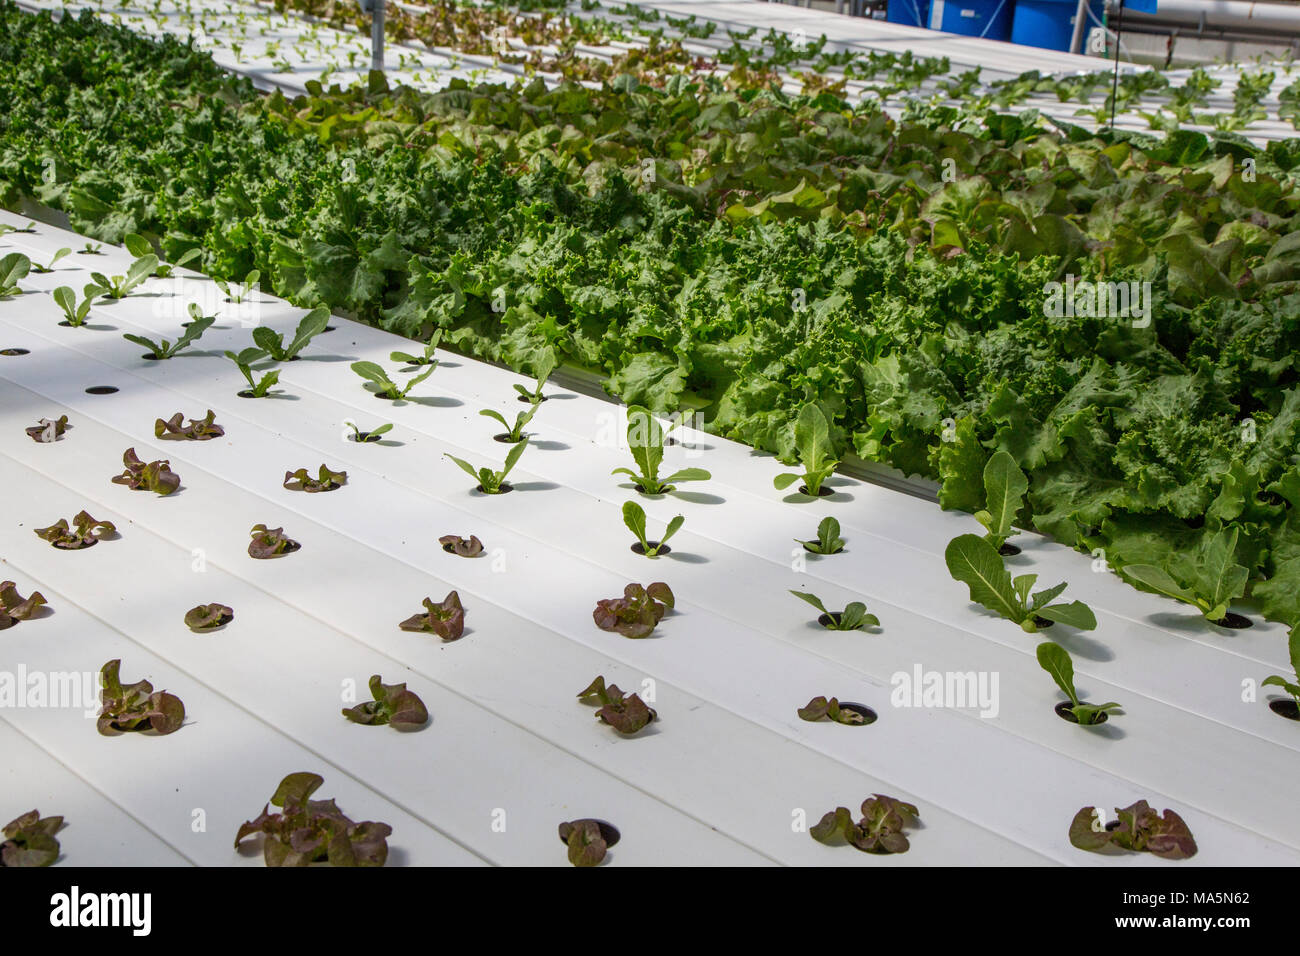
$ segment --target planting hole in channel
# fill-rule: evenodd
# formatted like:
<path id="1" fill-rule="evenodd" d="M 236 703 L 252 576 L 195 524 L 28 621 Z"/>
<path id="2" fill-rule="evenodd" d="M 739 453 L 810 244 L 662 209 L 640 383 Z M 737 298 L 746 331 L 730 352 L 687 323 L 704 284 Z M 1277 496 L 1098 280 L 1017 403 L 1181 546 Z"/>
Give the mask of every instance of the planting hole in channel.
<path id="1" fill-rule="evenodd" d="M 14 347 L 16 348 L 7 348 L 0 350 L 0 355 L 9 356 L 19 356 L 29 354 L 31 353 L 28 349 Z"/>
<path id="2" fill-rule="evenodd" d="M 1227 612 L 1224 617 L 1219 620 L 1210 622 L 1217 626 L 1229 629 L 1244 629 L 1253 626 L 1253 622 L 1249 618 L 1232 612 Z"/>
<path id="3" fill-rule="evenodd" d="M 612 847 L 617 844 L 621 837 L 619 830 L 611 824 L 602 820 L 593 820 L 597 825 L 602 838 L 608 847 Z M 562 843 L 566 842 L 561 838 Z"/>
<path id="4" fill-rule="evenodd" d="M 1069 722 L 1077 724 L 1080 723 L 1070 708 L 1073 705 L 1068 701 L 1061 701 L 1054 708 L 1056 715 Z M 1104 723 L 1108 720 L 1108 713 L 1101 711 L 1092 725 L 1093 726 Z"/>
<path id="5" fill-rule="evenodd" d="M 799 487 L 799 492 L 806 496 L 813 497 L 827 497 L 834 494 L 833 490 L 823 485 L 816 496 L 813 495 L 806 485 L 802 484 Z"/>
<path id="6" fill-rule="evenodd" d="M 648 542 L 652 548 L 657 547 L 656 555 L 665 555 L 671 553 L 671 547 L 655 541 Z M 646 550 L 639 541 L 630 546 L 630 550 L 639 555 L 645 556 Z"/>
<path id="7" fill-rule="evenodd" d="M 518 395 L 516 400 L 522 403 L 531 404 L 533 403 L 533 398 L 528 396 Z M 544 396 L 540 396 L 538 400 L 544 402 L 548 400 L 548 397 Z"/>
<path id="8" fill-rule="evenodd" d="M 500 433 L 493 436 L 494 441 L 506 444 L 516 444 L 524 439 L 521 438 L 517 440 L 511 438 L 508 433 Z"/>
<path id="9" fill-rule="evenodd" d="M 1003 556 L 1015 556 L 1021 554 L 1021 550 L 1018 546 L 1008 543 L 1003 543 L 999 549 L 999 554 Z"/>
<path id="10" fill-rule="evenodd" d="M 113 386 L 103 385 L 87 387 L 84 391 L 88 394 L 97 395 L 103 395 L 112 394 L 118 392 L 118 388 Z"/>
<path id="11" fill-rule="evenodd" d="M 871 708 L 863 704 L 852 702 L 839 702 L 839 707 L 841 711 L 847 711 L 858 714 L 862 717 L 862 723 L 856 726 L 863 726 L 874 723 L 878 718 L 877 713 Z"/>
<path id="12" fill-rule="evenodd" d="M 513 486 L 508 483 L 502 483 L 499 487 L 497 494 L 503 494 L 511 492 L 514 490 Z M 476 490 L 484 494 L 488 494 L 481 484 L 476 486 Z"/>
<path id="13" fill-rule="evenodd" d="M 1269 701 L 1269 708 L 1276 714 L 1287 719 L 1295 721 L 1300 721 L 1300 705 L 1295 700 L 1283 699 Z"/>

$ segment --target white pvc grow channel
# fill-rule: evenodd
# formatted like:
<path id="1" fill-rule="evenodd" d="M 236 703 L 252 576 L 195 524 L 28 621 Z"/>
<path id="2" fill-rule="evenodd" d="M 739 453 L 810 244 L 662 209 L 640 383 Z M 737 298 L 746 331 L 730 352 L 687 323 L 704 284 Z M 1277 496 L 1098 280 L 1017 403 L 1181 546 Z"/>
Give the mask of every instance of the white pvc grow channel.
<path id="1" fill-rule="evenodd" d="M 666 465 L 708 467 L 714 478 L 644 504 L 653 531 L 679 512 L 688 519 L 670 554 L 653 561 L 632 553 L 619 508 L 635 494 L 609 471 L 629 463 L 618 406 L 552 387 L 528 430 L 534 436 L 503 497 L 479 495 L 444 453 L 498 466 L 505 452 L 479 408 L 515 415 L 514 374 L 451 354 L 404 404 L 374 398 L 347 364 L 366 358 L 394 371 L 387 353 L 410 342 L 341 318 L 281 372 L 278 398 L 239 399 L 244 380 L 221 352 L 248 346 L 254 321 L 289 332 L 304 311 L 262 295 L 253 306 L 221 306 L 220 319 L 187 354 L 151 362 L 122 333 L 175 337 L 189 300 L 215 312 L 215 286 L 203 277 L 152 281 L 127 299 L 94 307 L 88 328 L 61 327 L 50 289 L 124 271 L 130 256 L 107 246 L 103 256 L 73 254 L 0 305 L 0 348 L 27 351 L 0 359 L 0 482 L 6 490 L 2 576 L 46 595 L 53 612 L 0 634 L 0 670 L 91 672 L 120 656 L 126 679 L 148 679 L 185 700 L 189 722 L 168 738 L 100 738 L 84 708 L 0 708 L 0 741 L 29 756 L 33 776 L 8 774 L 0 816 L 30 809 L 129 824 L 132 862 L 260 865 L 260 856 L 233 852 L 230 839 L 288 772 L 314 770 L 350 815 L 392 824 L 393 863 L 567 863 L 554 826 L 577 816 L 611 820 L 624 836 L 610 854 L 614 863 L 861 864 L 860 855 L 818 845 L 797 824 L 879 792 L 916 803 L 923 823 L 907 852 L 878 864 L 1167 864 L 1144 853 L 1104 861 L 1069 845 L 1067 827 L 1078 808 L 1147 801 L 1185 817 L 1201 849 L 1186 865 L 1300 863 L 1300 822 L 1290 797 L 1300 780 L 1298 727 L 1242 696 L 1242 684 L 1287 668 L 1283 630 L 1271 623 L 1224 635 L 1173 603 L 1134 591 L 1078 554 L 1025 534 L 1014 567 L 1064 581 L 1099 613 L 1097 631 L 1053 636 L 1073 653 L 1083 696 L 1122 703 L 1124 713 L 1098 728 L 1079 728 L 1052 713 L 1061 696 L 1033 656 L 1037 638 L 976 609 L 944 567 L 942 548 L 975 521 L 881 487 L 837 477 L 832 498 L 799 504 L 771 488 L 780 463 L 716 436 L 687 432 Z M 433 720 L 415 735 L 349 724 L 339 713 L 344 685 L 377 673 L 422 695 Z M 595 601 L 658 579 L 671 584 L 679 603 L 649 640 L 630 640 L 593 626 Z M 661 719 L 635 738 L 621 739 L 574 698 L 596 675 L 652 697 Z M 898 706 L 899 674 L 970 672 L 998 682 L 991 706 Z M 116 524 L 121 536 L 85 551 L 59 552 L 31 532 L 82 509 Z M 466 635 L 454 644 L 397 629 L 398 622 L 455 588 L 467 608 Z M 146 460 L 169 458 L 183 488 L 166 499 L 110 483 L 128 446 Z M 788 588 L 813 591 L 835 609 L 860 599 L 882 620 L 879 632 L 824 631 Z M 802 722 L 794 712 L 817 694 L 864 703 L 880 715 L 865 728 Z M 214 410 L 226 436 L 209 442 L 156 441 L 153 420 Z M 61 834 L 66 861 L 121 864 L 120 846 L 89 824 Z M 0 239 L 0 254 L 18 250 L 41 260 L 85 239 L 41 225 Z M 284 472 L 323 463 L 349 474 L 344 488 L 311 496 L 281 488 Z M 272 562 L 248 558 L 248 527 L 281 525 L 302 549 Z M 189 607 L 211 601 L 233 606 L 236 619 L 216 634 L 192 634 L 180 620 Z M 826 558 L 797 548 L 827 513 L 840 519 L 848 550 Z M 489 554 L 469 561 L 443 552 L 438 536 L 477 534 Z M 66 413 L 73 427 L 57 443 L 37 444 L 22 429 Z M 350 442 L 344 422 L 396 425 L 380 444 Z"/>

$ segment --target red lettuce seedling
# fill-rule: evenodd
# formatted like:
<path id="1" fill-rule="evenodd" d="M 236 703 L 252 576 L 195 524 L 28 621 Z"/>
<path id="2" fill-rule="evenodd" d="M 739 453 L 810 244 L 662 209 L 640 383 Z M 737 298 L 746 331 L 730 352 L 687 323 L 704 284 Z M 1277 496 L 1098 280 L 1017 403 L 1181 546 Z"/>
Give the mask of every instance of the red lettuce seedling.
<path id="1" fill-rule="evenodd" d="M 295 471 L 286 471 L 283 486 L 286 490 L 301 491 L 311 493 L 326 492 L 335 490 L 347 482 L 347 471 L 334 472 L 324 464 L 320 464 L 318 472 L 318 478 L 313 479 L 306 468 L 301 468 Z"/>
<path id="2" fill-rule="evenodd" d="M 161 496 L 169 495 L 180 487 L 180 477 L 169 469 L 169 460 L 156 460 L 146 464 L 137 457 L 134 448 L 129 448 L 123 455 L 125 471 L 121 474 L 112 478 L 112 482 L 125 485 L 133 490 L 146 490 L 155 492 Z"/>
<path id="3" fill-rule="evenodd" d="M 185 712 L 182 700 L 166 692 L 155 692 L 150 682 L 144 680 L 125 686 L 119 680 L 120 659 L 114 659 L 105 664 L 101 672 L 102 693 L 102 707 L 96 727 L 102 735 L 111 736 L 116 732 L 151 729 L 160 735 L 167 735 L 179 729 L 184 722 Z"/>
<path id="4" fill-rule="evenodd" d="M 315 773 L 301 772 L 288 775 L 281 782 L 268 804 L 257 818 L 241 825 L 235 839 L 236 849 L 247 836 L 264 833 L 263 856 L 268 867 L 301 866 L 327 861 L 331 866 L 384 866 L 388 852 L 387 838 L 392 832 L 390 825 L 370 821 L 357 823 L 345 816 L 333 800 L 309 800 L 310 795 L 322 785 L 324 779 Z M 270 813 L 270 806 L 281 808 L 282 812 Z"/>
<path id="5" fill-rule="evenodd" d="M 646 705 L 637 694 L 626 695 L 615 685 L 606 686 L 603 675 L 597 677 L 582 691 L 576 695 L 582 703 L 598 703 L 600 707 L 596 714 L 597 718 L 622 734 L 628 735 L 635 734 L 657 718 L 657 712 Z"/>
<path id="6" fill-rule="evenodd" d="M 457 592 L 453 589 L 441 603 L 435 603 L 427 596 L 422 602 L 426 610 L 426 614 L 416 614 L 402 622 L 399 626 L 402 630 L 435 634 L 447 641 L 459 639 L 464 631 L 465 612 Z"/>
<path id="7" fill-rule="evenodd" d="M 798 716 L 805 721 L 816 722 L 826 718 L 845 725 L 863 725 L 873 722 L 875 718 L 849 706 L 842 706 L 836 697 L 817 696 L 804 707 L 797 710 Z"/>
<path id="8" fill-rule="evenodd" d="M 452 534 L 440 536 L 439 541 L 445 551 L 464 557 L 476 557 L 482 554 L 484 547 L 480 539 L 472 534 L 468 539 Z"/>
<path id="9" fill-rule="evenodd" d="M 569 863 L 579 867 L 590 867 L 599 865 L 605 858 L 608 848 L 616 844 L 620 835 L 616 829 L 595 819 L 586 818 L 562 823 L 558 827 L 560 839 L 567 845 Z"/>
<path id="10" fill-rule="evenodd" d="M 155 437 L 160 439 L 205 441 L 225 435 L 223 426 L 215 424 L 215 412 L 209 409 L 204 419 L 189 419 L 188 425 L 183 425 L 184 415 L 179 411 L 169 419 L 158 418 L 155 423 Z"/>
<path id="11" fill-rule="evenodd" d="M 233 608 L 217 603 L 211 603 L 204 605 L 196 606 L 186 613 L 183 621 L 189 628 L 197 633 L 202 633 L 216 630 L 233 620 Z"/>
<path id="12" fill-rule="evenodd" d="M 885 795 L 875 794 L 861 805 L 862 819 L 855 823 L 849 810 L 840 806 L 834 811 L 826 813 L 818 824 L 810 828 L 810 835 L 818 841 L 829 845 L 834 842 L 837 834 L 842 835 L 846 842 L 862 851 L 881 854 L 906 852 L 911 845 L 902 830 L 914 819 L 919 819 L 919 812 L 915 806 Z"/>
<path id="13" fill-rule="evenodd" d="M 34 426 L 27 427 L 25 431 L 28 436 L 38 443 L 50 443 L 58 440 L 63 436 L 68 426 L 68 416 L 64 415 L 53 421 L 43 418 Z"/>
<path id="14" fill-rule="evenodd" d="M 257 524 L 249 531 L 252 538 L 248 547 L 248 552 L 251 557 L 258 559 L 269 559 L 297 550 L 301 547 L 299 543 L 285 536 L 282 528 L 270 529 L 264 524 Z"/>
<path id="15" fill-rule="evenodd" d="M 4 826 L 0 833 L 5 839 L 0 844 L 0 867 L 29 868 L 50 866 L 58 859 L 60 846 L 55 834 L 64 826 L 64 818 L 60 816 L 42 818 L 36 809 L 20 816 Z"/>
<path id="16" fill-rule="evenodd" d="M 1149 806 L 1145 800 L 1140 800 L 1125 809 L 1116 808 L 1117 821 L 1104 826 L 1095 807 L 1082 807 L 1072 820 L 1069 830 L 1069 839 L 1072 845 L 1081 850 L 1100 851 L 1112 846 L 1131 851 L 1145 851 L 1167 859 L 1186 859 L 1198 852 L 1195 841 L 1185 822 L 1174 810 L 1166 809 L 1162 815 Z"/>
<path id="17" fill-rule="evenodd" d="M 0 585 L 0 630 L 10 628 L 20 621 L 29 620 L 39 607 L 47 603 L 39 591 L 35 591 L 25 600 L 18 592 L 14 581 L 2 581 Z"/>
<path id="18" fill-rule="evenodd" d="M 369 725 L 382 725 L 387 724 L 400 731 L 417 730 L 429 721 L 429 713 L 423 701 L 403 683 L 391 685 L 384 684 L 380 675 L 373 675 L 369 681 L 370 692 L 374 699 L 343 710 L 342 715 L 352 722 Z"/>
<path id="19" fill-rule="evenodd" d="M 83 510 L 73 517 L 73 525 L 71 529 L 67 520 L 63 519 L 48 527 L 34 530 L 36 534 L 57 548 L 68 550 L 76 550 L 92 546 L 107 535 L 115 533 L 115 527 L 111 522 L 95 520 L 87 511 Z"/>
<path id="20" fill-rule="evenodd" d="M 597 626 L 603 630 L 620 633 L 629 638 L 644 638 L 650 634 L 669 608 L 674 606 L 674 595 L 664 582 L 655 582 L 646 587 L 639 584 L 627 584 L 623 598 L 600 600 L 593 612 L 593 618 Z"/>

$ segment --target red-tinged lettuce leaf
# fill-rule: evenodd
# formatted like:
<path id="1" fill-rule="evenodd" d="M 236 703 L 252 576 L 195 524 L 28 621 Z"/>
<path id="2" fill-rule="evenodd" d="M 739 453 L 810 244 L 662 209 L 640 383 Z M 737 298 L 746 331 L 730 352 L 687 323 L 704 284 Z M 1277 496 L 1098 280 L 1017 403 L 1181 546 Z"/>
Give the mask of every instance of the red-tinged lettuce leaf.
<path id="1" fill-rule="evenodd" d="M 67 415 L 63 415 L 57 420 L 40 419 L 36 425 L 25 428 L 26 434 L 38 443 L 48 443 L 56 441 L 62 437 L 69 426 Z"/>
<path id="2" fill-rule="evenodd" d="M 569 862 L 578 867 L 589 867 L 599 865 L 605 858 L 608 847 L 597 821 L 588 819 L 584 819 L 560 824 L 559 833 L 562 840 L 567 844 Z"/>
<path id="3" fill-rule="evenodd" d="M 151 695 L 149 716 L 151 728 L 160 735 L 165 735 L 175 732 L 183 725 L 185 716 L 184 706 L 180 699 L 174 695 L 164 692 L 159 692 Z"/>
<path id="4" fill-rule="evenodd" d="M 251 539 L 248 549 L 248 554 L 255 559 L 270 559 L 298 549 L 300 545 L 283 534 L 283 528 L 269 529 L 263 524 L 257 524 L 250 531 Z"/>
<path id="5" fill-rule="evenodd" d="M 180 477 L 171 471 L 167 460 L 158 460 L 147 463 L 142 462 L 136 454 L 134 448 L 129 448 L 123 455 L 125 470 L 122 474 L 112 477 L 112 482 L 125 485 L 133 490 L 148 490 L 164 496 L 174 493 L 180 487 Z"/>
<path id="6" fill-rule="evenodd" d="M 306 467 L 294 471 L 286 471 L 283 485 L 287 490 L 302 491 L 310 493 L 316 493 L 332 491 L 342 486 L 347 480 L 347 473 L 343 471 L 335 472 L 322 463 L 319 467 L 318 478 L 312 478 Z"/>
<path id="7" fill-rule="evenodd" d="M 1113 834 L 1102 826 L 1095 807 L 1083 807 L 1076 814 L 1069 827 L 1069 841 L 1076 848 L 1087 851 L 1099 851 L 1111 844 Z"/>
<path id="8" fill-rule="evenodd" d="M 649 635 L 674 601 L 671 590 L 663 582 L 655 582 L 647 588 L 637 584 L 626 585 L 623 598 L 600 600 L 593 612 L 593 619 L 597 626 L 603 630 L 620 633 L 629 638 L 643 638 Z"/>
<path id="9" fill-rule="evenodd" d="M 830 703 L 826 697 L 819 696 L 814 698 L 804 707 L 798 709 L 797 714 L 802 720 L 813 722 L 819 721 L 828 716 L 830 709 Z"/>
<path id="10" fill-rule="evenodd" d="M 120 732 L 151 729 L 160 735 L 172 734 L 183 725 L 185 714 L 183 703 L 175 696 L 165 692 L 154 692 L 151 682 L 144 680 L 128 685 L 121 684 L 119 676 L 120 660 L 106 662 L 101 671 L 101 711 L 97 720 L 97 729 L 102 735 L 112 736 Z"/>
<path id="11" fill-rule="evenodd" d="M 185 440 L 204 441 L 223 436 L 225 432 L 222 426 L 215 424 L 215 412 L 209 409 L 204 419 L 189 419 L 188 424 L 184 424 L 184 415 L 178 412 L 166 420 L 160 418 L 155 421 L 155 438 L 167 440 Z"/>
<path id="12" fill-rule="evenodd" d="M 66 550 L 75 550 L 92 546 L 102 538 L 114 533 L 116 529 L 112 523 L 95 519 L 83 509 L 74 517 L 71 527 L 66 519 L 60 519 L 53 525 L 46 528 L 35 529 L 35 533 L 55 547 Z"/>
<path id="13" fill-rule="evenodd" d="M 484 547 L 482 543 L 475 535 L 465 538 L 452 534 L 440 536 L 439 542 L 445 550 L 463 557 L 476 557 L 483 553 Z"/>
<path id="14" fill-rule="evenodd" d="M 344 716 L 355 723 L 380 725 L 387 724 L 400 731 L 417 730 L 428 722 L 429 714 L 422 700 L 413 692 L 408 690 L 405 684 L 385 685 L 379 675 L 373 675 L 369 682 L 373 700 L 342 710 Z"/>
<path id="15" fill-rule="evenodd" d="M 29 597 L 24 599 L 17 590 L 15 582 L 5 581 L 0 583 L 0 630 L 10 627 L 20 621 L 29 620 L 39 608 L 47 603 L 40 591 L 34 591 Z"/>
<path id="16" fill-rule="evenodd" d="M 841 838 L 846 841 L 852 836 L 855 826 L 851 813 L 846 807 L 838 807 L 833 811 L 827 812 L 818 823 L 811 827 L 809 832 L 813 839 L 823 843 L 830 844 L 837 842 L 836 837 Z"/>
<path id="17" fill-rule="evenodd" d="M 621 696 L 616 700 L 610 700 L 596 713 L 600 720 L 614 728 L 617 732 L 627 735 L 635 734 L 657 718 L 657 713 L 646 705 L 636 693 L 628 696 Z"/>
<path id="18" fill-rule="evenodd" d="M 877 853 L 905 853 L 911 845 L 901 830 L 913 820 L 919 818 L 919 812 L 914 805 L 880 794 L 875 794 L 863 802 L 861 809 L 862 819 L 858 822 L 856 832 L 851 835 L 850 842 L 861 851 Z"/>
<path id="19" fill-rule="evenodd" d="M 458 640 L 464 633 L 465 612 L 457 592 L 453 590 L 438 604 L 427 598 L 422 601 L 427 613 L 414 615 L 400 623 L 399 627 L 406 631 L 432 633 L 447 641 Z"/>
<path id="20" fill-rule="evenodd" d="M 217 603 L 195 606 L 184 616 L 184 623 L 192 630 L 199 633 L 214 630 L 233 620 L 233 608 Z"/>
<path id="21" fill-rule="evenodd" d="M 387 837 L 393 832 L 387 824 L 368 821 L 356 823 L 343 814 L 332 799 L 316 801 L 307 798 L 322 785 L 322 778 L 315 774 L 304 772 L 289 775 L 282 780 L 271 800 L 258 817 L 241 825 L 234 840 L 236 848 L 248 837 L 263 833 L 263 856 L 267 867 L 303 866 L 326 861 L 335 866 L 383 866 L 387 858 Z M 281 812 L 271 812 L 270 806 L 282 808 Z"/>
<path id="22" fill-rule="evenodd" d="M 60 855 L 60 845 L 54 835 L 64 826 L 64 818 L 60 816 L 42 818 L 36 809 L 14 819 L 0 831 L 5 839 L 0 842 L 0 867 L 42 867 L 52 865 Z"/>

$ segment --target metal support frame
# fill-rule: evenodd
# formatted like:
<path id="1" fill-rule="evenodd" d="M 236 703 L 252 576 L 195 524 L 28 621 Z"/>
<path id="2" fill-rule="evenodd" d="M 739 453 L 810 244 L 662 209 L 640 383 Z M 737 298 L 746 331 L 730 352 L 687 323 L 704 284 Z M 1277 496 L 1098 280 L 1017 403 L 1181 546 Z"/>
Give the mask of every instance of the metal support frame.
<path id="1" fill-rule="evenodd" d="M 371 70 L 384 71 L 385 19 L 385 0 L 358 0 L 362 12 L 370 13 L 372 18 L 371 37 L 372 49 Z"/>

